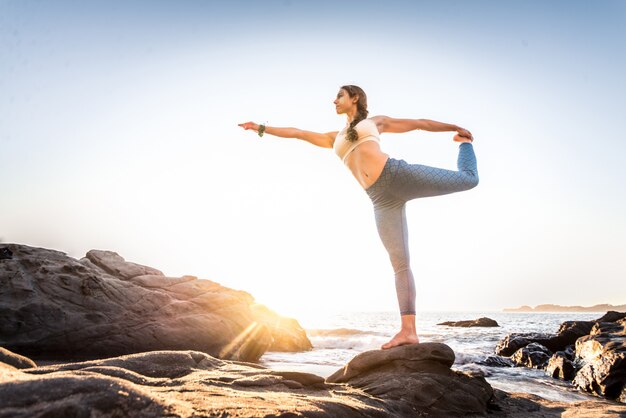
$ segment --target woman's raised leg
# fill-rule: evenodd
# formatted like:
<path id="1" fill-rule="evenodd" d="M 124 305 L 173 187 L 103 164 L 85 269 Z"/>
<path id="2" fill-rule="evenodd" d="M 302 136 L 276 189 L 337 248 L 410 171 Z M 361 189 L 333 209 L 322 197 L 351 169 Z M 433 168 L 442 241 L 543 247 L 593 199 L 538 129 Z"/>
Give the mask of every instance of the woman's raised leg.
<path id="1" fill-rule="evenodd" d="M 395 195 L 405 201 L 418 198 L 442 195 L 468 190 L 477 186 L 479 181 L 477 167 L 477 163 L 472 144 L 468 142 L 459 144 L 459 153 L 457 161 L 458 171 L 444 169 L 418 164 L 409 164 L 402 160 L 393 185 Z"/>

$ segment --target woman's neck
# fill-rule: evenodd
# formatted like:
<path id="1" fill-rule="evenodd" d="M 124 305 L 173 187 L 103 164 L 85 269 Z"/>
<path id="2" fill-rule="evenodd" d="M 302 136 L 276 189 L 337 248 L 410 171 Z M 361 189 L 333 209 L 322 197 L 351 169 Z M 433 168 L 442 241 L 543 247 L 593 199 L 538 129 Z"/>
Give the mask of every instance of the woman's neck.
<path id="1" fill-rule="evenodd" d="M 352 122 L 355 118 L 357 114 L 356 108 L 353 112 L 347 112 L 346 114 L 347 118 L 347 122 L 348 124 L 352 123 Z"/>

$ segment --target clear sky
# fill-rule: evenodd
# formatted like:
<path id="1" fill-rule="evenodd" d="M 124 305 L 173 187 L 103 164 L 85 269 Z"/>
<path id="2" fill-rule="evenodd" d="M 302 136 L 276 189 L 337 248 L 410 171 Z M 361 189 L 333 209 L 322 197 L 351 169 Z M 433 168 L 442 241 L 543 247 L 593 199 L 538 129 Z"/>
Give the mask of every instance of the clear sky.
<path id="1" fill-rule="evenodd" d="M 467 192 L 411 201 L 407 210 L 418 310 L 488 310 L 530 304 L 592 305 L 598 303 L 626 303 L 626 170 L 626 24 L 626 2 L 622 1 L 139 1 L 0 1 L 0 241 L 57 249 L 79 259 L 90 249 L 114 250 L 129 260 L 158 268 L 171 277 L 189 274 L 245 290 L 280 313 L 302 315 L 328 310 L 397 310 L 393 272 L 375 227 L 370 200 L 333 152 L 296 140 L 257 135 L 236 126 L 248 120 L 323 132 L 341 130 L 346 117 L 336 115 L 332 102 L 341 84 L 359 84 L 368 94 L 370 115 L 431 119 L 460 125 L 473 132 L 480 176 L 480 186 Z M 383 151 L 411 162 L 456 170 L 457 147 L 452 133 L 382 134 Z"/>

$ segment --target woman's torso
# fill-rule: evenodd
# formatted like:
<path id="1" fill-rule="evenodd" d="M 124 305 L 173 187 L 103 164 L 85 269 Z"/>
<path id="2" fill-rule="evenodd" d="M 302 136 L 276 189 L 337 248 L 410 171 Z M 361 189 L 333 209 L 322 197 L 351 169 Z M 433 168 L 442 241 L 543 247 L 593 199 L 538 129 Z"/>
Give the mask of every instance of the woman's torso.
<path id="1" fill-rule="evenodd" d="M 371 119 L 364 119 L 357 124 L 356 129 L 359 137 L 354 148 L 345 156 L 343 161 L 363 188 L 366 189 L 376 182 L 382 172 L 389 155 L 382 152 L 379 143 L 379 138 L 380 134 L 376 125 L 376 122 Z M 336 135 L 334 146 L 336 152 L 341 157 L 340 153 L 345 152 L 345 147 L 352 148 L 353 144 L 347 145 L 345 137 L 347 127 Z"/>

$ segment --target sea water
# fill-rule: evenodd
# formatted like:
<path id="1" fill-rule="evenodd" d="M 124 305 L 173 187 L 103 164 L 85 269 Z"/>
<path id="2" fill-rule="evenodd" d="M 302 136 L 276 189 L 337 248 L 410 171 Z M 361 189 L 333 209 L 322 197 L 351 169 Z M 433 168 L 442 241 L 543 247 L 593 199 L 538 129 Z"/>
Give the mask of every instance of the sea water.
<path id="1" fill-rule="evenodd" d="M 446 344 L 454 350 L 456 358 L 452 368 L 458 370 L 481 370 L 492 387 L 509 392 L 522 392 L 535 394 L 550 400 L 571 402 L 581 400 L 594 399 L 594 397 L 576 390 L 570 383 L 549 377 L 544 371 L 522 367 L 493 367 L 476 364 L 494 353 L 498 342 L 510 333 L 542 332 L 555 334 L 562 322 L 573 320 L 595 320 L 605 313 L 522 313 L 500 312 L 418 312 L 416 318 L 417 332 L 421 342 L 437 342 Z M 266 352 L 259 362 L 269 368 L 303 371 L 326 377 L 343 367 L 353 357 L 364 351 L 377 349 L 399 331 L 400 317 L 397 312 L 345 312 L 316 317 L 314 321 L 299 320 L 314 347 L 311 351 L 294 353 Z M 474 327 L 468 328 L 441 326 L 439 322 L 476 319 L 482 317 L 488 317 L 497 321 L 500 327 Z"/>

